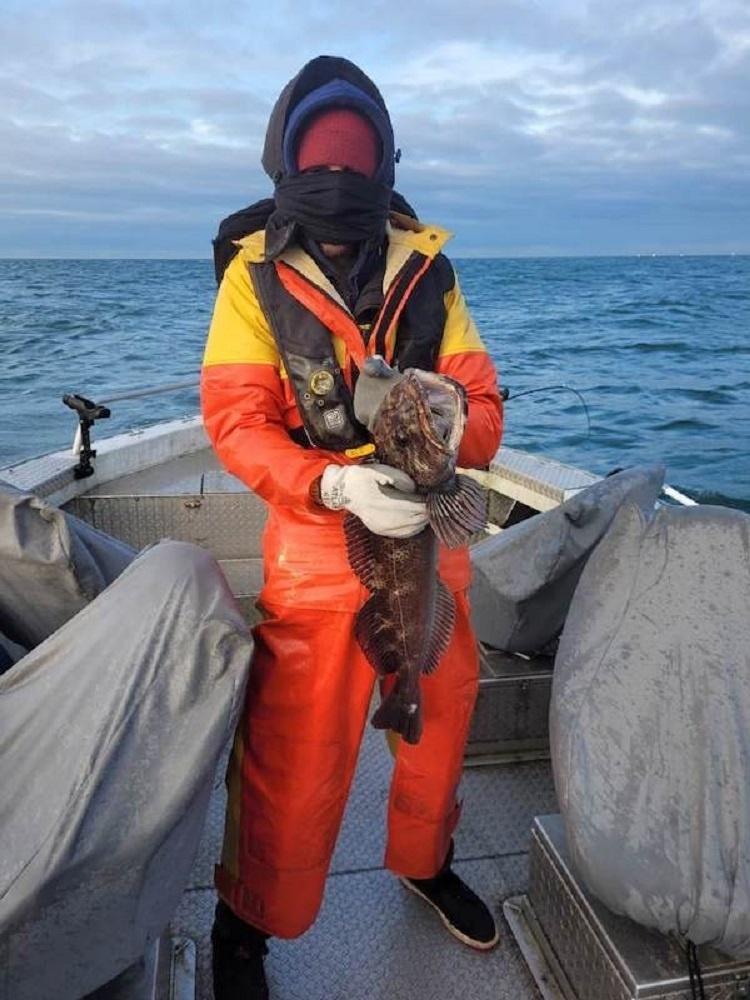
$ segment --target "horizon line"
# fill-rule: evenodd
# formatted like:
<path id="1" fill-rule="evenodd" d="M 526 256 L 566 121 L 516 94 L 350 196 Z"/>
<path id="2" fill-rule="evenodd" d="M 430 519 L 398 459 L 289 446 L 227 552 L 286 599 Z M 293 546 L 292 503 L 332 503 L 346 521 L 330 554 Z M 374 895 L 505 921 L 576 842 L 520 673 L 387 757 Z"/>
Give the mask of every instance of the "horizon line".
<path id="1" fill-rule="evenodd" d="M 644 258 L 687 257 L 750 257 L 750 249 L 737 251 L 638 251 L 602 253 L 540 253 L 467 254 L 459 256 L 451 255 L 451 260 L 458 261 L 466 260 L 575 259 Z M 184 256 L 180 255 L 142 256 L 86 256 L 72 255 L 68 256 L 36 255 L 38 256 L 4 254 L 0 252 L 0 261 L 17 261 L 21 262 L 34 261 L 106 262 L 177 261 L 203 262 L 213 264 L 212 256 Z"/>

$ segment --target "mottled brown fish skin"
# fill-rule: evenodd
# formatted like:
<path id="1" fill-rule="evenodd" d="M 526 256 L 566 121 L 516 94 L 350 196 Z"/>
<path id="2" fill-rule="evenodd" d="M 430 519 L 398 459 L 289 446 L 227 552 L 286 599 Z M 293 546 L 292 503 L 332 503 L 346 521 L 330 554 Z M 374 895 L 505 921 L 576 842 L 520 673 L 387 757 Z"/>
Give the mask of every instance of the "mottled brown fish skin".
<path id="1" fill-rule="evenodd" d="M 416 375 L 408 374 L 386 398 L 380 408 L 373 429 L 373 438 L 378 460 L 406 472 L 423 492 L 436 488 L 452 477 L 455 471 L 455 451 L 449 447 L 435 431 L 425 391 Z"/>
<path id="2" fill-rule="evenodd" d="M 420 675 L 437 665 L 430 658 L 430 651 L 435 647 L 436 605 L 440 599 L 445 607 L 439 622 L 441 631 L 449 636 L 454 623 L 454 607 L 452 597 L 439 579 L 437 572 L 437 543 L 433 532 L 428 528 L 412 538 L 401 540 L 376 536 L 372 537 L 373 591 L 366 612 L 358 617 L 355 633 L 360 644 L 381 674 L 397 673 L 396 683 L 392 694 L 385 699 L 373 718 L 373 726 L 399 732 L 407 742 L 418 743 L 422 730 Z"/>
<path id="3" fill-rule="evenodd" d="M 358 519 L 350 516 L 345 524 L 350 562 L 372 595 L 359 614 L 354 630 L 359 643 L 374 668 L 382 675 L 397 673 L 395 686 L 372 718 L 373 726 L 399 732 L 408 743 L 418 743 L 422 730 L 420 675 L 434 670 L 450 640 L 455 618 L 455 601 L 439 577 L 437 572 L 438 540 L 429 525 L 413 538 L 397 539 L 371 534 Z M 454 477 L 455 454 L 434 431 L 426 394 L 415 376 L 408 374 L 383 402 L 372 430 L 377 460 L 405 471 L 415 482 L 420 492 L 427 493 Z"/>

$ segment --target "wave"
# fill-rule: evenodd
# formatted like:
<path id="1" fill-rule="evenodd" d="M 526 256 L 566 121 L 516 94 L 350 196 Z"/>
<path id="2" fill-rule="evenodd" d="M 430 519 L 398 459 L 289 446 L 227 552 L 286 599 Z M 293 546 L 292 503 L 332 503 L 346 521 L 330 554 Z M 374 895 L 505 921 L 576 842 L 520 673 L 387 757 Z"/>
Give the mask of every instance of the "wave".
<path id="1" fill-rule="evenodd" d="M 692 418 L 681 418 L 667 421 L 653 425 L 653 429 L 658 431 L 691 430 L 700 430 L 713 429 L 715 425 L 708 422 Z"/>
<path id="2" fill-rule="evenodd" d="M 744 388 L 743 384 L 741 384 L 735 386 L 729 385 L 703 389 L 689 388 L 675 388 L 675 393 L 696 401 L 719 404 L 734 403 L 733 391 Z"/>
<path id="3" fill-rule="evenodd" d="M 742 498 L 729 496 L 720 492 L 710 491 L 700 491 L 692 493 L 693 498 L 700 504 L 716 505 L 734 508 L 750 513 L 750 498 Z"/>
<path id="4" fill-rule="evenodd" d="M 650 353 L 662 351 L 673 351 L 683 353 L 695 350 L 695 347 L 688 344 L 683 340 L 667 340 L 663 341 L 636 341 L 638 342 L 619 345 L 621 349 L 632 350 L 636 350 L 646 353 Z"/>

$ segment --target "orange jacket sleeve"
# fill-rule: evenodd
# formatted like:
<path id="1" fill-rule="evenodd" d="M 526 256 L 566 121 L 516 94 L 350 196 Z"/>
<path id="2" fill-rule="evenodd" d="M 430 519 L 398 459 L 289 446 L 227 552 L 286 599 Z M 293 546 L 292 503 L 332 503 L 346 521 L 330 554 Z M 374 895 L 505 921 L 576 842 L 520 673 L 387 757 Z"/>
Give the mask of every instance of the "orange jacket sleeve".
<path id="1" fill-rule="evenodd" d="M 446 312 L 446 323 L 436 369 L 462 384 L 466 390 L 468 402 L 468 417 L 458 456 L 458 465 L 469 468 L 480 468 L 489 464 L 500 445 L 503 422 L 503 409 L 498 387 L 495 366 L 486 350 L 468 310 L 457 280 L 454 286 L 445 296 Z"/>
<path id="2" fill-rule="evenodd" d="M 300 423 L 288 413 L 290 406 L 283 388 L 283 367 L 271 332 L 255 295 L 245 263 L 239 253 L 228 267 L 218 293 L 205 351 L 201 380 L 201 404 L 206 431 L 222 464 L 267 502 L 272 504 L 313 506 L 309 491 L 313 482 L 330 463 L 342 460 L 337 454 L 317 449 L 306 450 L 292 441 L 287 431 L 287 421 L 292 425 Z"/>

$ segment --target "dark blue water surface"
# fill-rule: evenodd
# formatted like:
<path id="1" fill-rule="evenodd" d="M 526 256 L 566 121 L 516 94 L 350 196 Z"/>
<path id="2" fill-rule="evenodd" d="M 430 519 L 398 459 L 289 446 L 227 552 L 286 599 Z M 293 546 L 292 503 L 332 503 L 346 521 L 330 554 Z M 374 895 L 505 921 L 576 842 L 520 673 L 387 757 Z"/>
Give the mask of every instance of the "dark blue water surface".
<path id="1" fill-rule="evenodd" d="M 706 502 L 728 503 L 750 509 L 750 257 L 708 257 L 495 259 L 458 261 L 457 270 L 472 311 L 512 398 L 506 405 L 505 444 L 554 457 L 600 473 L 627 464 L 664 461 L 670 483 Z M 69 444 L 76 422 L 59 400 L 63 392 L 76 391 L 96 400 L 125 389 L 188 378 L 198 370 L 215 290 L 209 261 L 146 261 L 0 260 L 0 342 L 4 363 L 0 372 L 0 466 Z M 195 412 L 198 392 L 184 390 L 170 396 L 116 404 L 105 433 Z M 512 399 L 515 392 L 564 382 L 583 393 L 592 419 L 589 434 L 585 412 L 574 394 L 560 389 Z"/>

